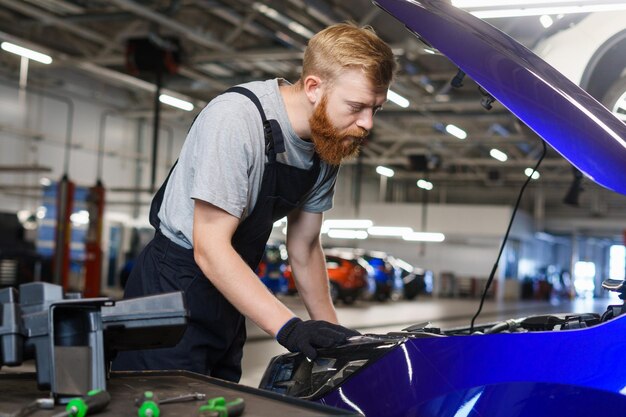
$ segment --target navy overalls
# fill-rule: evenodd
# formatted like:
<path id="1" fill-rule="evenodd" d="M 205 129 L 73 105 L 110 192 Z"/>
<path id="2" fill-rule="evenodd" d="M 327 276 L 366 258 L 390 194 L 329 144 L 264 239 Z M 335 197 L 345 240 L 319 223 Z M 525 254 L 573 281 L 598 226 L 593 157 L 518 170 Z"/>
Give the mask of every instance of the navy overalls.
<path id="1" fill-rule="evenodd" d="M 176 347 L 170 348 L 120 352 L 113 363 L 112 370 L 188 370 L 235 382 L 240 381 L 242 350 L 246 337 L 245 318 L 236 308 L 232 306 L 204 275 L 193 259 L 193 249 L 186 249 L 172 242 L 160 232 L 159 213 L 169 175 L 151 202 L 150 222 L 156 229 L 155 237 L 140 254 L 126 286 L 124 296 L 128 298 L 183 290 L 190 317 L 183 337 Z M 233 247 L 253 271 L 261 259 L 274 222 L 302 204 L 302 199 L 312 188 L 319 174 L 321 164 L 316 153 L 312 167 L 307 170 L 276 162 L 276 155 L 285 151 L 284 140 L 280 127 L 275 120 L 267 120 L 258 98 L 250 91 L 242 87 L 233 87 L 225 92 L 235 92 L 247 96 L 256 106 L 263 121 L 267 160 L 257 201 L 252 212 L 237 228 L 232 239 Z"/>

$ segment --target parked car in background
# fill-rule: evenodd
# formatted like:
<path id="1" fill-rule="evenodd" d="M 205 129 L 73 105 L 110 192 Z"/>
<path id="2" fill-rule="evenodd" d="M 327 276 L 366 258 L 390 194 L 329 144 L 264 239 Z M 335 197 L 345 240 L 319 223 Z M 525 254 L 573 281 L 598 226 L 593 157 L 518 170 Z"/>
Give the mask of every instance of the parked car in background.
<path id="1" fill-rule="evenodd" d="M 421 293 L 426 292 L 427 282 L 427 277 L 432 274 L 432 272 L 424 269 L 415 267 L 404 260 L 390 256 L 389 261 L 394 268 L 397 279 L 398 277 L 402 282 L 404 299 L 413 300 Z"/>
<path id="2" fill-rule="evenodd" d="M 367 289 L 365 293 L 365 297 L 374 299 L 378 301 L 385 301 L 391 298 L 393 293 L 402 293 L 402 281 L 396 276 L 396 272 L 393 266 L 389 261 L 387 253 L 376 251 L 366 251 L 362 249 L 346 248 L 333 248 L 324 250 L 327 255 L 358 259 L 363 260 L 362 264 L 368 264 L 367 273 Z"/>
<path id="3" fill-rule="evenodd" d="M 257 268 L 256 273 L 267 288 L 274 294 L 287 294 L 288 290 L 288 281 L 284 274 L 287 267 L 286 259 L 282 253 L 281 247 L 276 245 L 266 245 L 265 251 L 262 259 Z"/>
<path id="4" fill-rule="evenodd" d="M 333 255 L 325 255 L 326 264 L 329 281 L 331 300 L 335 303 L 341 300 L 347 304 L 352 304 L 361 294 L 366 289 L 367 285 L 368 275 L 373 274 L 373 270 L 367 262 L 355 256 L 349 252 L 344 252 Z M 297 291 L 291 267 L 287 266 L 284 275 L 288 282 L 288 293 L 293 294 Z"/>
<path id="5" fill-rule="evenodd" d="M 330 291 L 333 302 L 340 300 L 347 304 L 352 304 L 367 286 L 367 281 L 368 271 L 367 264 L 355 256 L 350 259 L 345 257 L 326 255 L 326 263 L 330 286 Z"/>

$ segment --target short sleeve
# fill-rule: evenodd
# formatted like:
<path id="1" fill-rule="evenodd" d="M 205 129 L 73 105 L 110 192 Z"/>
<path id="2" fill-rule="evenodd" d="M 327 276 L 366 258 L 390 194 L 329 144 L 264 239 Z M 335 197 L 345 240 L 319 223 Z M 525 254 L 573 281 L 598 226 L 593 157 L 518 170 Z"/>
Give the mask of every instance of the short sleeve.
<path id="1" fill-rule="evenodd" d="M 245 103 L 247 99 L 231 98 L 227 95 L 213 102 L 201 113 L 190 131 L 188 139 L 191 143 L 192 161 L 190 197 L 210 203 L 241 219 L 241 217 L 248 203 L 249 181 L 249 174 L 254 163 L 256 150 L 253 144 L 253 139 L 261 123 L 256 121 L 258 115 L 252 103 Z"/>

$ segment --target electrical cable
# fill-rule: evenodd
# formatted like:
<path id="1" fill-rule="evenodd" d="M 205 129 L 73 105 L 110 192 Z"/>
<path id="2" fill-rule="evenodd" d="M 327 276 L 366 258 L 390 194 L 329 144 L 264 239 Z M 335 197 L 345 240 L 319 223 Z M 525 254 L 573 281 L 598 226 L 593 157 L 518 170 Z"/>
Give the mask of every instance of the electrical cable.
<path id="1" fill-rule="evenodd" d="M 475 321 L 480 314 L 481 313 L 486 296 L 495 275 L 503 250 L 508 239 L 509 234 L 522 198 L 524 191 L 532 179 L 532 177 L 537 170 L 546 155 L 547 149 L 545 141 L 542 140 L 543 150 L 541 155 L 532 171 L 523 185 L 518 196 L 516 203 L 513 210 L 512 215 L 505 234 L 496 259 L 484 289 L 478 310 L 471 321 L 469 334 L 473 334 L 474 325 Z"/>

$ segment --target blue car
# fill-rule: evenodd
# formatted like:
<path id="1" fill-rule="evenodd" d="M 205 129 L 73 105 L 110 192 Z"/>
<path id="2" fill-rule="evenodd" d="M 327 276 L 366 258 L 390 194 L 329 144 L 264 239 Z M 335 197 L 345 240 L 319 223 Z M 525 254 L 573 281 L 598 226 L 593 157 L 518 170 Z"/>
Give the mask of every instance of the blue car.
<path id="1" fill-rule="evenodd" d="M 280 246 L 270 245 L 266 245 L 265 251 L 261 261 L 258 266 L 256 272 L 265 286 L 274 294 L 288 294 L 288 281 L 284 274 L 287 266 L 286 260 L 283 255 L 285 251 L 283 247 L 282 251 Z"/>
<path id="2" fill-rule="evenodd" d="M 417 325 L 400 332 L 383 335 L 367 335 L 351 338 L 347 344 L 333 349 L 320 350 L 318 359 L 311 363 L 300 354 L 287 354 L 273 358 L 261 382 L 262 388 L 338 407 L 367 416 L 508 417 L 586 417 L 592 415 L 626 415 L 626 325 L 626 303 L 609 307 L 604 314 L 543 315 L 446 331 Z M 491 96 L 499 101 L 590 179 L 610 190 L 626 195 L 626 125 L 585 92 L 520 44 L 481 20 L 441 0 L 377 0 L 376 4 L 425 41 L 447 56 Z M 607 280 L 602 285 L 626 298 L 625 282 Z"/>

